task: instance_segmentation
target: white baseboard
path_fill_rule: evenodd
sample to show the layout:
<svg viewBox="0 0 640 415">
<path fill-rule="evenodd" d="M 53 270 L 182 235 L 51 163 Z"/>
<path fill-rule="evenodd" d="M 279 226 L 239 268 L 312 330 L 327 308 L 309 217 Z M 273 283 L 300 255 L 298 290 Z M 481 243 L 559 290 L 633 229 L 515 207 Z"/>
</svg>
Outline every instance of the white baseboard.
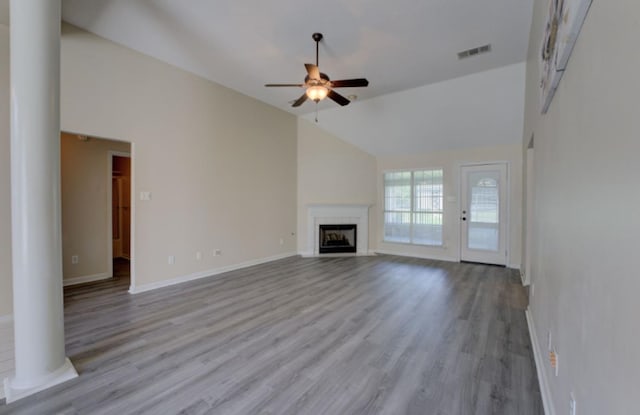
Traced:
<svg viewBox="0 0 640 415">
<path fill-rule="evenodd" d="M 4 315 L 0 316 L 0 325 L 4 325 L 6 324 L 8 325 L 13 324 L 13 315 L 11 314 L 7 314 L 9 315 Z"/>
<path fill-rule="evenodd" d="M 80 284 L 84 283 L 110 279 L 111 278 L 108 273 L 101 273 L 92 275 L 85 276 L 66 279 L 63 279 L 63 286 L 68 286 Z"/>
<path fill-rule="evenodd" d="M 429 255 L 409 253 L 403 252 L 399 252 L 387 250 L 375 250 L 374 252 L 377 254 L 393 255 L 397 256 L 417 258 L 424 259 L 437 260 L 451 262 L 460 262 L 455 258 L 444 255 Z"/>
<path fill-rule="evenodd" d="M 532 345 L 539 385 L 541 393 L 544 411 L 546 415 L 555 415 L 555 410 L 551 398 L 549 383 L 544 366 L 546 360 L 541 352 L 532 315 L 529 308 L 525 311 L 531 341 Z"/>
<path fill-rule="evenodd" d="M 223 273 L 262 264 L 298 255 L 295 253 L 286 253 L 280 255 L 249 261 L 229 266 L 212 269 L 157 282 L 145 284 L 133 287 L 133 286 L 129 289 L 129 293 L 136 294 L 182 283 L 203 278 L 214 276 Z"/>
<path fill-rule="evenodd" d="M 46 376 L 40 384 L 24 388 L 18 388 L 13 386 L 11 378 L 4 378 L 4 390 L 6 398 L 6 403 L 11 403 L 36 393 L 54 386 L 68 381 L 74 378 L 78 377 L 78 373 L 69 359 L 65 357 L 65 362 L 63 366 Z"/>
<path fill-rule="evenodd" d="M 521 264 L 511 263 L 513 264 L 508 264 L 508 268 L 515 269 L 519 271 L 521 270 Z"/>
</svg>

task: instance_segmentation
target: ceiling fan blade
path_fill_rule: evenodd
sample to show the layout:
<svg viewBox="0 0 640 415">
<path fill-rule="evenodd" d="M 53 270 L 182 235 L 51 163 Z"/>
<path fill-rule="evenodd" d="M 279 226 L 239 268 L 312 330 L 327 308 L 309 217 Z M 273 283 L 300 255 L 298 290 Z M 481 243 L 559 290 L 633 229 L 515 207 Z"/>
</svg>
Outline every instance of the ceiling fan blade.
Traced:
<svg viewBox="0 0 640 415">
<path fill-rule="evenodd" d="M 333 88 L 350 87 L 364 87 L 368 86 L 369 82 L 366 78 L 359 78 L 355 79 L 339 80 L 331 81 L 331 85 Z"/>
<path fill-rule="evenodd" d="M 319 70 L 317 65 L 307 63 L 306 65 L 305 63 L 305 67 L 309 75 L 309 78 L 312 79 L 320 80 L 321 79 Z"/>
<path fill-rule="evenodd" d="M 300 98 L 293 103 L 292 107 L 297 107 L 301 105 L 307 100 L 307 96 L 306 91 Z"/>
<path fill-rule="evenodd" d="M 327 97 L 331 99 L 337 103 L 342 106 L 348 105 L 350 103 L 349 99 L 348 99 L 332 90 L 329 90 Z"/>
<path fill-rule="evenodd" d="M 265 87 L 301 87 L 304 85 L 302 84 L 265 84 Z"/>
</svg>

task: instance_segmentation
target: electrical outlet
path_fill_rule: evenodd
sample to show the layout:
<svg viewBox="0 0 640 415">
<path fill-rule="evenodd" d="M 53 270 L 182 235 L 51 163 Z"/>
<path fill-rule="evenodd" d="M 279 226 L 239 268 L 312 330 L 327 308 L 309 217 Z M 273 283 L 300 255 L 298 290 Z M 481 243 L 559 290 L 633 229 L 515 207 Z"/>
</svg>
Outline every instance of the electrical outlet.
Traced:
<svg viewBox="0 0 640 415">
<path fill-rule="evenodd" d="M 79 263 L 79 256 L 77 255 L 73 255 L 71 258 L 71 263 L 74 264 L 74 265 Z"/>
<path fill-rule="evenodd" d="M 280 238 L 279 242 L 281 246 L 284 245 L 284 239 L 282 238 Z"/>
<path fill-rule="evenodd" d="M 215 249 L 213 252 L 213 256 L 221 256 L 222 254 L 222 253 L 221 249 Z"/>
<path fill-rule="evenodd" d="M 169 256 L 168 257 L 168 264 L 171 265 L 175 264 L 175 256 L 171 255 Z"/>
<path fill-rule="evenodd" d="M 569 406 L 569 415 L 576 415 L 576 401 L 574 396 L 572 392 L 570 395 Z"/>
<path fill-rule="evenodd" d="M 199 251 L 197 251 L 196 254 L 196 260 L 198 260 L 198 261 L 202 259 L 202 253 Z"/>
</svg>

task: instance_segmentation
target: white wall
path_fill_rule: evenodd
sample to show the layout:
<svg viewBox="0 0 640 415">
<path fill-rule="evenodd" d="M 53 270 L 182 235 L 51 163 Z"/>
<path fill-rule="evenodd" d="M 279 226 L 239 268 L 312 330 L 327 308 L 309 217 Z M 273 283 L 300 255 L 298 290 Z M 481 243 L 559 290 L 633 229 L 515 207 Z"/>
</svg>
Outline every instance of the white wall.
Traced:
<svg viewBox="0 0 640 415">
<path fill-rule="evenodd" d="M 509 203 L 509 267 L 519 268 L 521 257 L 521 213 L 522 191 L 522 169 L 521 148 L 519 144 L 498 146 L 462 149 L 402 156 L 378 157 L 376 182 L 378 187 L 378 202 L 381 207 L 378 211 L 377 218 L 377 250 L 380 252 L 455 261 L 459 260 L 459 243 L 460 237 L 458 204 L 459 200 L 459 165 L 468 163 L 504 161 L 509 163 L 510 198 Z M 421 169 L 442 168 L 444 175 L 445 202 L 444 207 L 444 247 L 434 247 L 389 243 L 382 240 L 384 234 L 383 199 L 384 192 L 382 179 L 384 171 L 404 169 Z M 454 197 L 456 202 L 446 202 L 448 197 Z"/>
<path fill-rule="evenodd" d="M 10 134 L 9 125 L 10 121 L 9 80 L 10 67 L 9 60 L 9 27 L 0 24 L 0 317 L 12 314 L 12 292 L 11 227 L 10 180 Z"/>
<path fill-rule="evenodd" d="M 535 134 L 534 178 L 535 182 L 534 231 L 532 283 L 534 288 L 530 309 L 539 348 L 543 355 L 547 353 L 547 331 L 551 332 L 553 344 L 559 354 L 559 375 L 554 377 L 546 359 L 541 359 L 541 368 L 549 387 L 549 402 L 557 415 L 567 413 L 570 393 L 576 395 L 578 415 L 638 414 L 637 394 L 640 383 L 640 335 L 638 327 L 640 281 L 637 261 L 640 227 L 638 182 L 640 178 L 640 106 L 637 101 L 640 96 L 640 56 L 637 44 L 640 33 L 640 2 L 630 0 L 594 1 L 566 71 L 547 114 L 540 116 L 538 58 L 548 1 L 536 0 L 527 70 L 526 108 L 524 144 Z"/>
<path fill-rule="evenodd" d="M 63 279 L 67 280 L 92 277 L 109 277 L 110 263 L 108 244 L 108 229 L 111 223 L 111 209 L 108 205 L 108 188 L 111 182 L 108 172 L 109 151 L 130 152 L 130 143 L 93 138 L 82 142 L 73 134 L 61 133 L 61 176 Z M 78 255 L 80 261 L 76 264 L 72 264 L 71 255 Z"/>
<path fill-rule="evenodd" d="M 382 157 L 391 155 L 420 154 L 451 149 L 502 145 L 519 143 L 522 132 L 524 104 L 525 63 L 519 63 L 442 82 L 352 103 L 345 107 L 334 106 L 319 113 L 319 127 L 376 156 Z M 311 119 L 315 114 L 308 114 L 306 118 Z M 375 88 L 374 82 L 369 88 Z"/>
<path fill-rule="evenodd" d="M 375 179 L 376 173 L 376 161 L 374 157 L 332 135 L 327 133 L 312 123 L 303 119 L 298 119 L 298 168 L 297 173 L 298 185 L 298 252 L 307 252 L 307 205 L 312 204 L 364 204 L 371 205 L 369 212 L 369 248 L 375 241 L 375 227 L 377 192 Z"/>
</svg>

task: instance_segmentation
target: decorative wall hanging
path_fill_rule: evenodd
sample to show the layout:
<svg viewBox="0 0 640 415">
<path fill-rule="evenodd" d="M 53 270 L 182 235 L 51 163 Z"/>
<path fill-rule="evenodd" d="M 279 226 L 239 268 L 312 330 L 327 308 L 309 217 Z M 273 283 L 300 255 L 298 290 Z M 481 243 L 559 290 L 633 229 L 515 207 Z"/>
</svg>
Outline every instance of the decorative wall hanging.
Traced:
<svg viewBox="0 0 640 415">
<path fill-rule="evenodd" d="M 561 79 L 591 4 L 593 0 L 549 0 L 548 15 L 541 49 L 540 62 L 541 79 L 540 83 L 541 95 L 541 113 L 546 113 Z"/>
</svg>

